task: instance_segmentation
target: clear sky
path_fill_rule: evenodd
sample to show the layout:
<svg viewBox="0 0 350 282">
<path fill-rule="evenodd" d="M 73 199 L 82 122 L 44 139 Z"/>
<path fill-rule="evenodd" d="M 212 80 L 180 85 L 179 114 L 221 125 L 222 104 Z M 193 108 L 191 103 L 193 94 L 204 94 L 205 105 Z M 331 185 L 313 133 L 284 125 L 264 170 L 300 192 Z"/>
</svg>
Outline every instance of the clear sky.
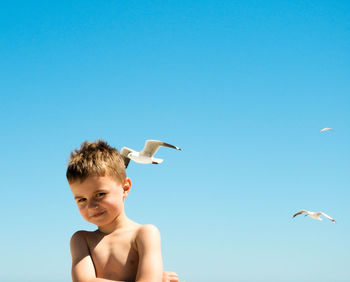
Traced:
<svg viewBox="0 0 350 282">
<path fill-rule="evenodd" d="M 126 214 L 139 223 L 152 223 L 160 228 L 165 269 L 176 271 L 185 282 L 229 281 L 252 282 L 348 282 L 350 257 L 350 189 L 349 185 L 350 153 L 350 5 L 349 1 L 42 1 L 1 1 L 0 18 L 0 69 L 1 195 L 1 265 L 0 282 L 70 282 L 69 237 L 78 229 L 94 230 L 94 226 L 84 222 L 77 210 L 65 178 L 65 170 L 70 151 L 80 146 L 83 141 L 103 138 L 118 149 L 125 146 L 141 150 L 146 139 L 162 140 L 183 148 L 181 152 L 165 148 L 160 149 L 156 156 L 166 160 L 158 166 L 130 163 L 127 172 L 134 185 L 126 203 Z M 292 214 L 301 209 L 326 212 L 337 220 L 337 225 L 325 219 L 321 222 L 300 216 L 293 219 Z M 336 130 L 322 134 L 318 131 L 324 127 L 331 127 Z"/>
</svg>

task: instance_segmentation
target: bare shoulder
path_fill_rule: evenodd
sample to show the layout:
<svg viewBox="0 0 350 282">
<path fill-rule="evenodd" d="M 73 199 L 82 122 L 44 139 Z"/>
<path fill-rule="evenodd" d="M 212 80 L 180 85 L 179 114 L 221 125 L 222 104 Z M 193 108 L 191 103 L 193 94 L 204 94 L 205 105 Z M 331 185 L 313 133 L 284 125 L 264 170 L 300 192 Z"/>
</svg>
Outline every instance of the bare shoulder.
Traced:
<svg viewBox="0 0 350 282">
<path fill-rule="evenodd" d="M 100 240 L 102 235 L 101 234 L 98 230 L 94 231 L 87 231 L 81 230 L 76 232 L 72 235 L 70 243 L 71 245 L 71 247 L 75 245 L 78 246 L 83 247 L 84 244 L 86 247 L 90 247 L 91 245 L 95 245 L 96 242 Z"/>
<path fill-rule="evenodd" d="M 147 225 L 142 225 L 138 228 L 137 233 L 137 238 L 141 238 L 141 239 L 145 237 L 160 237 L 160 233 L 158 229 L 155 225 L 149 224 L 145 224 Z"/>
<path fill-rule="evenodd" d="M 83 250 L 87 248 L 87 244 L 86 237 L 88 232 L 86 231 L 81 230 L 76 232 L 72 235 L 72 236 L 70 240 L 70 246 L 72 254 L 76 253 L 81 250 Z"/>
<path fill-rule="evenodd" d="M 91 244 L 91 242 L 93 242 L 97 240 L 98 235 L 96 231 L 89 231 L 79 230 L 81 231 L 76 231 L 72 236 L 70 241 L 70 245 L 71 251 L 78 250 L 83 250 L 88 251 L 89 247 Z"/>
<path fill-rule="evenodd" d="M 70 239 L 71 246 L 73 244 L 79 243 L 78 242 L 83 240 L 84 242 L 86 239 L 86 235 L 87 231 L 79 230 L 80 231 L 76 231 L 71 237 L 71 241 Z"/>
<path fill-rule="evenodd" d="M 136 243 L 139 248 L 143 248 L 152 245 L 156 245 L 160 244 L 160 233 L 157 227 L 156 226 L 151 224 L 146 224 L 148 225 L 142 225 L 137 229 L 136 236 Z"/>
<path fill-rule="evenodd" d="M 70 241 L 72 245 L 73 244 L 75 243 L 82 242 L 87 243 L 89 239 L 90 239 L 96 236 L 96 232 L 95 231 L 91 231 L 79 230 L 80 231 L 76 231 L 72 236 Z"/>
</svg>

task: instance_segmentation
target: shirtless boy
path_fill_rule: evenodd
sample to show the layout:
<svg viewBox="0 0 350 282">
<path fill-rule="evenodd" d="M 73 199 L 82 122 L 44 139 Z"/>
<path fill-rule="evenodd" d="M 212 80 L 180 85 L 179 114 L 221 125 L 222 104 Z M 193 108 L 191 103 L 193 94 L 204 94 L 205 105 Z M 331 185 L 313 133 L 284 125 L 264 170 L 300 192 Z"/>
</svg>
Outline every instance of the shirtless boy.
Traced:
<svg viewBox="0 0 350 282">
<path fill-rule="evenodd" d="M 123 159 L 117 150 L 109 146 L 106 142 L 100 140 L 92 143 L 84 142 L 79 150 L 75 150 L 71 153 L 66 175 L 68 182 L 81 215 L 87 221 L 96 225 L 98 229 L 92 232 L 86 231 L 78 231 L 72 236 L 70 244 L 72 259 L 72 282 L 103 282 L 114 281 L 163 282 L 178 282 L 177 274 L 173 272 L 163 272 L 160 237 L 158 229 L 153 225 L 141 225 L 127 218 L 124 209 L 124 202 L 130 191 L 132 181 L 126 175 Z"/>
</svg>

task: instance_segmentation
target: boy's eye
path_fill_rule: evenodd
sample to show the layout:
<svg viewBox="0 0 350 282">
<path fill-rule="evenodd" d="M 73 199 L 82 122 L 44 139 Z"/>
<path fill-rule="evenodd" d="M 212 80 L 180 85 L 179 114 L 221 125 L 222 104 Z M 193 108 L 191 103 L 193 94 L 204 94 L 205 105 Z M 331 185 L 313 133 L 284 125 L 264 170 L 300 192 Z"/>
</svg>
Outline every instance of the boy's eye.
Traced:
<svg viewBox="0 0 350 282">
<path fill-rule="evenodd" d="M 100 192 L 102 193 L 98 193 L 97 192 L 96 197 L 99 198 L 103 197 L 106 193 Z"/>
<path fill-rule="evenodd" d="M 79 203 L 82 203 L 87 200 L 84 198 L 82 198 L 77 201 Z"/>
</svg>

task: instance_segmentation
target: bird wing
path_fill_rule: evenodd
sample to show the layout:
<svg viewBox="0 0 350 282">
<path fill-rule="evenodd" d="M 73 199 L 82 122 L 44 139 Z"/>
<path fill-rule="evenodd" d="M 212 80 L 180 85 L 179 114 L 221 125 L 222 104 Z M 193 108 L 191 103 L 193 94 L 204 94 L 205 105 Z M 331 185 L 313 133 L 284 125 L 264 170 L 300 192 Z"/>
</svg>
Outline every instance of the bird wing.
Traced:
<svg viewBox="0 0 350 282">
<path fill-rule="evenodd" d="M 326 214 L 322 212 L 319 213 L 321 214 L 330 220 L 335 223 L 335 220 L 333 218 Z"/>
<path fill-rule="evenodd" d="M 324 128 L 319 131 L 321 132 L 326 131 L 333 130 L 333 128 Z"/>
<path fill-rule="evenodd" d="M 133 152 L 133 150 L 129 148 L 125 147 L 122 148 L 120 153 L 124 160 L 125 168 L 127 168 L 130 161 L 130 158 L 127 157 L 130 152 Z"/>
<path fill-rule="evenodd" d="M 155 140 L 146 140 L 145 145 L 140 154 L 146 156 L 151 157 L 156 153 L 160 146 L 173 148 L 174 149 L 181 150 L 181 149 L 177 147 L 167 143 L 161 141 Z"/>
<path fill-rule="evenodd" d="M 296 216 L 301 214 L 305 212 L 305 213 L 309 213 L 308 212 L 307 210 L 302 210 L 298 212 L 293 215 L 293 218 L 296 217 Z"/>
</svg>

